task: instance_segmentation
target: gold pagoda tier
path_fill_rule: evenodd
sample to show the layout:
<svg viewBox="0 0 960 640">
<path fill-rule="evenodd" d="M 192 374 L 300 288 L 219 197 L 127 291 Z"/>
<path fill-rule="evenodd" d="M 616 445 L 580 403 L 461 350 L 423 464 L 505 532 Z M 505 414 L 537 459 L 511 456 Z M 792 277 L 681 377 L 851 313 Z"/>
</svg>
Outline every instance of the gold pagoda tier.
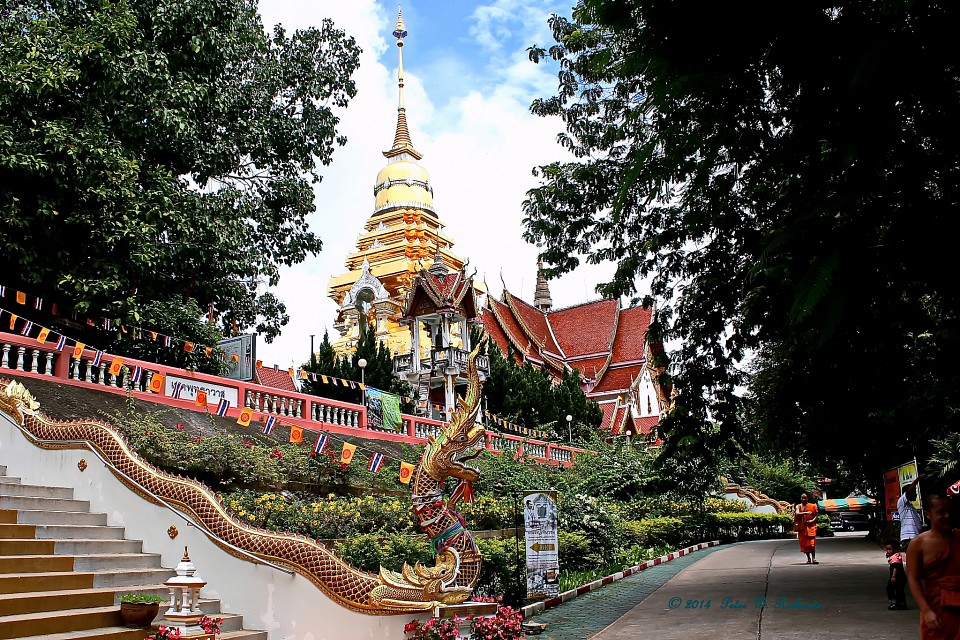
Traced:
<svg viewBox="0 0 960 640">
<path fill-rule="evenodd" d="M 403 94 L 403 39 L 407 33 L 400 14 L 394 31 L 399 53 L 399 103 L 396 131 L 393 146 L 383 153 L 389 163 L 378 173 L 374 186 L 375 206 L 357 242 L 357 250 L 348 255 L 345 264 L 347 272 L 330 278 L 327 295 L 338 305 L 335 326 L 342 336 L 333 345 L 339 355 L 349 354 L 355 350 L 361 332 L 368 324 L 374 324 L 379 339 L 395 353 L 408 353 L 411 343 L 409 329 L 399 322 L 412 281 L 420 269 L 433 263 L 438 249 L 445 264 L 453 270 L 461 270 L 465 261 L 451 251 L 453 240 L 443 233 L 443 225 L 433 207 L 433 192 L 428 173 L 418 162 L 423 157 L 413 146 L 408 129 Z"/>
</svg>

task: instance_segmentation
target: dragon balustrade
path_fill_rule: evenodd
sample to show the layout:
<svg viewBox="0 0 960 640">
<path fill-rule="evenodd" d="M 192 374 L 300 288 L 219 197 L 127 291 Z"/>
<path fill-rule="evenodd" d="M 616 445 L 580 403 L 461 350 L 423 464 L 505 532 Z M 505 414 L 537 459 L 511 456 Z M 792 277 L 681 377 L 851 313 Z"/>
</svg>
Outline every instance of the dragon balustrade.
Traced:
<svg viewBox="0 0 960 640">
<path fill-rule="evenodd" d="M 475 362 L 480 347 L 471 352 L 468 362 L 468 385 L 465 398 L 459 399 L 456 415 L 437 437 L 431 436 L 411 479 L 413 508 L 417 522 L 433 543 L 436 554 L 434 566 L 405 564 L 400 573 L 381 568 L 378 574 L 359 570 L 313 539 L 298 535 L 264 530 L 244 524 L 229 514 L 215 492 L 197 481 L 160 471 L 140 457 L 113 426 L 97 420 L 55 421 L 39 412 L 39 404 L 22 384 L 12 380 L 0 392 L 0 409 L 31 435 L 34 444 L 45 449 L 87 448 L 99 452 L 119 480 L 143 498 L 157 504 L 156 496 L 196 521 L 224 551 L 242 558 L 231 545 L 261 559 L 289 569 L 308 579 L 332 600 L 351 610 L 370 615 L 387 615 L 430 610 L 438 606 L 458 604 L 468 600 L 479 575 L 482 558 L 463 519 L 454 509 L 458 501 L 471 495 L 471 484 L 480 476 L 477 470 L 464 464 L 483 450 L 464 455 L 484 436 L 484 428 L 476 422 L 480 407 L 480 383 Z M 445 501 L 441 493 L 448 477 L 460 480 L 450 499 Z"/>
</svg>

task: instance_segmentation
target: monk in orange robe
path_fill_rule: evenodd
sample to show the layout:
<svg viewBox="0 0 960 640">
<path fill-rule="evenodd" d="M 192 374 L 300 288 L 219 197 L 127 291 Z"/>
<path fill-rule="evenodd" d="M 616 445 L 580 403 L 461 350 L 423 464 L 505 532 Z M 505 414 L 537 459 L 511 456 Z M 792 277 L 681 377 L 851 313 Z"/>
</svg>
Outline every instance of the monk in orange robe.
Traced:
<svg viewBox="0 0 960 640">
<path fill-rule="evenodd" d="M 952 529 L 950 519 L 950 498 L 938 495 L 929 495 L 925 501 L 925 512 L 932 528 L 916 536 L 908 546 L 907 559 L 907 574 L 911 592 L 920 610 L 920 640 L 955 640 L 960 637 L 960 531 Z"/>
<path fill-rule="evenodd" d="M 795 530 L 797 533 L 801 552 L 805 553 L 807 557 L 807 564 L 819 564 L 816 558 L 815 544 L 817 529 L 817 506 L 808 502 L 808 495 L 805 493 L 801 495 L 800 503 L 796 506 L 794 518 Z"/>
</svg>

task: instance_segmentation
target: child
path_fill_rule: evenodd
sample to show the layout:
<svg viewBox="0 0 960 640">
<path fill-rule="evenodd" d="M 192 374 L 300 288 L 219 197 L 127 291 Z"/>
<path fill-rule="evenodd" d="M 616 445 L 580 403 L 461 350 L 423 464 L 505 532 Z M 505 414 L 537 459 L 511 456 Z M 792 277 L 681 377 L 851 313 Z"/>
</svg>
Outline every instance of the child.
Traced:
<svg viewBox="0 0 960 640">
<path fill-rule="evenodd" d="M 890 573 L 886 588 L 887 595 L 889 602 L 889 610 L 903 610 L 907 609 L 905 594 L 905 588 L 907 581 L 904 565 L 904 554 L 896 550 L 892 543 L 886 544 L 886 555 Z"/>
</svg>

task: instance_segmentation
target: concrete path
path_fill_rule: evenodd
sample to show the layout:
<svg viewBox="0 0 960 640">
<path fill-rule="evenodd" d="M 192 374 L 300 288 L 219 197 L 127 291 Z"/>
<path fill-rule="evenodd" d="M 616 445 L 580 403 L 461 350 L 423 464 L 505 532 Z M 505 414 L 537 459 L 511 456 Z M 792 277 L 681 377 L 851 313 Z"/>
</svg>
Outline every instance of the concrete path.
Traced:
<svg viewBox="0 0 960 640">
<path fill-rule="evenodd" d="M 904 640 L 918 638 L 919 615 L 911 599 L 909 611 L 888 611 L 884 586 L 888 573 L 883 553 L 873 542 L 843 534 L 838 538 L 817 540 L 819 565 L 807 566 L 795 540 L 765 541 L 740 544 L 701 551 L 654 569 L 671 570 L 651 574 L 652 569 L 590 593 L 536 616 L 535 620 L 548 623 L 547 631 L 539 637 L 543 640 L 631 640 L 648 637 L 660 640 L 693 640 L 701 638 L 732 640 L 810 640 L 814 639 L 861 640 L 875 639 Z M 622 611 L 625 601 L 633 601 L 629 610 Z"/>
</svg>

